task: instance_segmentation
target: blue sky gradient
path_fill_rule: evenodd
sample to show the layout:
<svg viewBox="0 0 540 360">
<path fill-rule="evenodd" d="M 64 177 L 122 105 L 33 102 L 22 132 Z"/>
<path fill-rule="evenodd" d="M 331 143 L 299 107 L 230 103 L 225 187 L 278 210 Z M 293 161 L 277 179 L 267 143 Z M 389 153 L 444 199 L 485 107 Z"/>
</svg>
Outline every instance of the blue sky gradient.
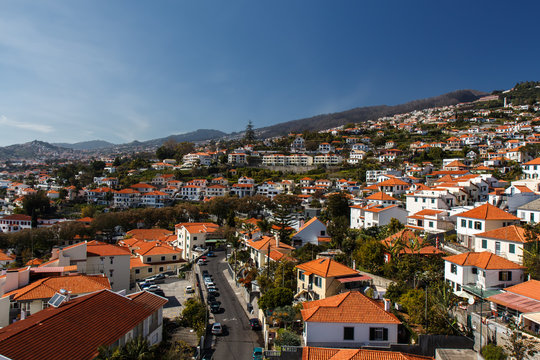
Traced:
<svg viewBox="0 0 540 360">
<path fill-rule="evenodd" d="M 361 106 L 399 103 L 467 88 L 487 91 L 510 88 L 518 81 L 540 80 L 537 18 L 540 8 L 538 1 L 460 1 L 444 2 L 422 1 L 220 1 L 216 0 L 192 1 L 33 1 L 20 0 L 0 2 L 0 146 L 38 139 L 51 142 L 72 142 L 101 139 L 117 143 L 150 139 L 205 128 L 213 128 L 228 132 L 242 130 L 251 118 L 256 127 Z"/>
</svg>

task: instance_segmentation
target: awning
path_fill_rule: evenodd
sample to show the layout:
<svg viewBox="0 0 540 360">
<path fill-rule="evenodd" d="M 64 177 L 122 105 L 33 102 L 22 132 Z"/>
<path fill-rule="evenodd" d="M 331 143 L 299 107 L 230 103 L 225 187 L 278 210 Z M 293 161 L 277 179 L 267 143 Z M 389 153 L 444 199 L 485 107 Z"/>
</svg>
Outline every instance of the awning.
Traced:
<svg viewBox="0 0 540 360">
<path fill-rule="evenodd" d="M 226 242 L 226 239 L 208 239 L 210 240 L 206 240 L 205 243 L 213 243 L 222 242 Z"/>
<path fill-rule="evenodd" d="M 535 323 L 540 324 L 540 312 L 534 312 L 536 313 L 532 313 L 522 314 L 523 318 L 525 318 Z"/>
<path fill-rule="evenodd" d="M 372 278 L 366 275 L 362 275 L 358 276 L 343 278 L 338 278 L 337 280 L 342 283 L 357 282 L 361 281 L 365 281 L 372 280 Z"/>
<path fill-rule="evenodd" d="M 516 310 L 522 313 L 540 312 L 540 301 L 509 292 L 505 292 L 500 294 L 489 297 L 487 300 L 506 307 L 512 309 Z"/>
<path fill-rule="evenodd" d="M 485 299 L 491 296 L 497 295 L 502 293 L 502 290 L 496 290 L 498 289 L 492 290 L 484 290 L 474 286 L 467 285 L 463 285 L 462 288 L 467 292 L 475 296 L 480 298 Z"/>
<path fill-rule="evenodd" d="M 455 292 L 455 295 L 462 298 L 470 299 L 474 299 L 474 296 L 464 291 L 457 291 L 459 292 Z"/>
</svg>

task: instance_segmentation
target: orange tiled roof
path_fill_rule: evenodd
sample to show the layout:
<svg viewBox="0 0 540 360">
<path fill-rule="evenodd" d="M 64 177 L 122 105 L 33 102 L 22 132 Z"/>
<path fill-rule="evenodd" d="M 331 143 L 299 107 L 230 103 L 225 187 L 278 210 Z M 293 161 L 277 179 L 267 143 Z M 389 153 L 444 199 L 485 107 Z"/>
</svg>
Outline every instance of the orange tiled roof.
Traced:
<svg viewBox="0 0 540 360">
<path fill-rule="evenodd" d="M 373 194 L 365 199 L 367 200 L 371 200 L 388 201 L 397 201 L 397 199 L 383 192 L 380 192 Z"/>
<path fill-rule="evenodd" d="M 51 359 L 60 360 L 83 359 L 94 359 L 98 354 L 99 345 L 110 346 L 139 324 L 166 304 L 168 300 L 145 291 L 127 296 L 123 296 L 108 290 L 102 290 L 97 292 L 74 299 L 57 307 L 49 307 L 30 316 L 0 329 L 0 354 L 12 359 Z"/>
<path fill-rule="evenodd" d="M 391 313 L 385 311 L 383 307 L 374 300 L 356 291 L 351 291 L 323 299 L 303 303 L 303 308 L 301 311 L 302 317 L 305 322 L 353 323 L 388 324 L 398 324 L 402 323 Z"/>
<path fill-rule="evenodd" d="M 113 256 L 130 255 L 130 251 L 123 247 L 93 240 L 87 243 L 87 256 L 91 257 L 92 256 Z"/>
<path fill-rule="evenodd" d="M 130 260 L 130 269 L 144 267 L 149 267 L 150 265 L 143 263 L 140 257 L 131 257 Z"/>
<path fill-rule="evenodd" d="M 36 258 L 30 260 L 24 265 L 27 266 L 37 266 L 43 263 L 43 260 Z"/>
<path fill-rule="evenodd" d="M 531 280 L 524 282 L 504 289 L 506 291 L 540 301 L 540 281 L 536 280 Z"/>
<path fill-rule="evenodd" d="M 268 236 L 263 236 L 262 238 L 254 241 L 249 239 L 248 245 L 257 250 L 267 251 L 270 245 L 270 251 L 284 249 L 291 250 L 295 248 L 291 246 L 282 242 L 276 243 L 276 238 Z"/>
<path fill-rule="evenodd" d="M 9 256 L 1 250 L 0 251 L 0 261 L 11 261 L 15 260 L 15 257 L 13 256 Z"/>
<path fill-rule="evenodd" d="M 111 288 L 108 277 L 101 275 L 70 275 L 72 276 L 49 277 L 38 280 L 22 288 L 7 293 L 2 297 L 12 297 L 12 300 L 18 301 L 29 300 L 46 299 L 50 298 L 61 289 L 65 289 L 75 295 L 88 293 L 104 289 L 109 289 Z"/>
<path fill-rule="evenodd" d="M 434 360 L 434 358 L 425 356 L 407 354 L 399 352 L 379 350 L 357 349 L 320 348 L 314 347 L 307 347 L 307 346 L 302 349 L 302 360 Z"/>
<path fill-rule="evenodd" d="M 325 258 L 320 258 L 322 259 L 317 259 L 298 265 L 297 268 L 306 272 L 315 274 L 322 277 L 334 277 L 359 274 L 357 273 L 359 272 L 355 270 L 337 262 L 331 259 Z"/>
<path fill-rule="evenodd" d="M 524 165 L 540 165 L 540 157 L 539 157 L 537 158 L 536 158 L 530 161 L 523 164 Z"/>
<path fill-rule="evenodd" d="M 216 224 L 208 222 L 201 222 L 197 223 L 180 223 L 174 226 L 177 228 L 185 227 L 188 232 L 193 234 L 194 233 L 210 233 L 215 232 L 219 230 L 219 226 Z"/>
<path fill-rule="evenodd" d="M 395 178 L 391 178 L 376 184 L 378 187 L 383 186 L 394 186 L 399 185 L 408 186 L 409 184 L 399 179 Z"/>
<path fill-rule="evenodd" d="M 317 217 L 314 217 L 308 221 L 300 228 L 299 229 L 293 236 L 297 234 L 305 229 L 310 225 L 318 221 L 322 223 Z"/>
<path fill-rule="evenodd" d="M 528 241 L 526 236 L 525 229 L 519 226 L 511 225 L 512 226 L 507 226 L 474 235 L 477 237 L 481 237 L 490 238 L 509 241 L 516 242 L 524 243 Z"/>
<path fill-rule="evenodd" d="M 149 242 L 142 242 L 138 243 L 135 252 L 140 255 L 146 256 L 147 255 L 156 255 L 175 254 L 180 255 L 182 250 L 173 247 L 160 241 L 151 241 Z"/>
<path fill-rule="evenodd" d="M 482 252 L 472 252 L 464 253 L 456 255 L 449 256 L 442 258 L 445 260 L 461 266 L 473 266 L 487 270 L 510 269 L 523 269 L 524 267 L 502 257 L 487 251 Z"/>
<path fill-rule="evenodd" d="M 489 220 L 520 220 L 519 218 L 500 209 L 488 203 L 487 203 L 478 207 L 462 213 L 455 215 L 458 217 L 472 218 L 476 219 Z"/>
</svg>

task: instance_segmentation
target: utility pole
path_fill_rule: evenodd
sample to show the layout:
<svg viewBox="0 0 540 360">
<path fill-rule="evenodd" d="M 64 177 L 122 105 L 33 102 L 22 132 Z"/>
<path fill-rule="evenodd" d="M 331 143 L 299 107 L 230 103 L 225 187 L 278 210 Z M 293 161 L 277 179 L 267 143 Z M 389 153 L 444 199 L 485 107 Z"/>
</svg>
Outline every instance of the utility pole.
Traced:
<svg viewBox="0 0 540 360">
<path fill-rule="evenodd" d="M 426 280 L 425 287 L 425 320 L 426 326 L 425 331 L 427 335 L 428 333 L 428 283 Z"/>
<path fill-rule="evenodd" d="M 480 309 L 480 338 L 479 351 L 481 350 L 482 346 L 482 325 L 483 321 L 482 317 L 483 309 L 483 288 L 480 288 L 481 292 Z"/>
</svg>

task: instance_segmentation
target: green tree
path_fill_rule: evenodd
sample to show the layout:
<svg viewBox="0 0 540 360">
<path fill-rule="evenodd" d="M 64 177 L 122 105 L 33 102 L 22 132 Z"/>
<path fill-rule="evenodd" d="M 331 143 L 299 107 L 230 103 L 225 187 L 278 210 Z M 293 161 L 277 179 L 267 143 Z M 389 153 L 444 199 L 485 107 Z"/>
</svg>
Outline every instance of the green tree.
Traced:
<svg viewBox="0 0 540 360">
<path fill-rule="evenodd" d="M 255 139 L 255 133 L 253 125 L 251 120 L 249 120 L 244 134 L 244 141 L 247 145 L 248 144 L 252 143 Z"/>
<path fill-rule="evenodd" d="M 278 307 L 282 307 L 284 306 L 291 305 L 293 301 L 294 295 L 293 291 L 291 289 L 283 287 L 276 287 L 266 292 L 258 301 L 259 308 L 264 311 L 268 310 L 272 310 Z"/>
<path fill-rule="evenodd" d="M 28 195 L 24 197 L 23 202 L 23 212 L 28 215 L 32 216 L 32 228 L 37 228 L 37 223 L 38 217 L 42 217 L 47 215 L 51 213 L 52 211 L 49 200 L 46 195 L 44 191 L 38 191 L 37 193 Z"/>
<path fill-rule="evenodd" d="M 484 346 L 481 350 L 481 354 L 484 358 L 486 360 L 506 360 L 507 356 L 503 348 L 494 344 L 489 344 Z"/>
<path fill-rule="evenodd" d="M 200 337 L 205 334 L 206 329 L 206 325 L 205 321 L 207 314 L 207 309 L 205 305 L 199 300 L 194 298 L 189 298 L 184 304 L 184 308 L 181 315 L 181 322 L 184 326 L 189 327 L 195 330 L 198 336 Z"/>
<path fill-rule="evenodd" d="M 292 232 L 291 226 L 293 221 L 293 213 L 300 204 L 300 200 L 296 196 L 292 195 L 284 194 L 278 194 L 274 199 L 274 205 L 275 207 L 273 211 L 274 219 L 273 224 L 277 226 L 278 236 L 280 241 L 287 243 Z"/>
<path fill-rule="evenodd" d="M 301 340 L 299 336 L 292 332 L 287 330 L 283 330 L 278 333 L 278 337 L 275 341 L 275 345 L 280 346 L 300 346 L 301 344 Z"/>
<path fill-rule="evenodd" d="M 373 240 L 360 241 L 360 245 L 354 253 L 353 256 L 356 261 L 357 265 L 366 271 L 376 274 L 380 272 L 384 263 L 384 249 L 382 243 L 379 241 L 372 239 Z"/>
<path fill-rule="evenodd" d="M 423 324 L 425 317 L 425 294 L 423 290 L 419 289 L 409 289 L 405 294 L 400 297 L 399 303 L 403 305 L 412 322 L 418 324 Z"/>
</svg>

